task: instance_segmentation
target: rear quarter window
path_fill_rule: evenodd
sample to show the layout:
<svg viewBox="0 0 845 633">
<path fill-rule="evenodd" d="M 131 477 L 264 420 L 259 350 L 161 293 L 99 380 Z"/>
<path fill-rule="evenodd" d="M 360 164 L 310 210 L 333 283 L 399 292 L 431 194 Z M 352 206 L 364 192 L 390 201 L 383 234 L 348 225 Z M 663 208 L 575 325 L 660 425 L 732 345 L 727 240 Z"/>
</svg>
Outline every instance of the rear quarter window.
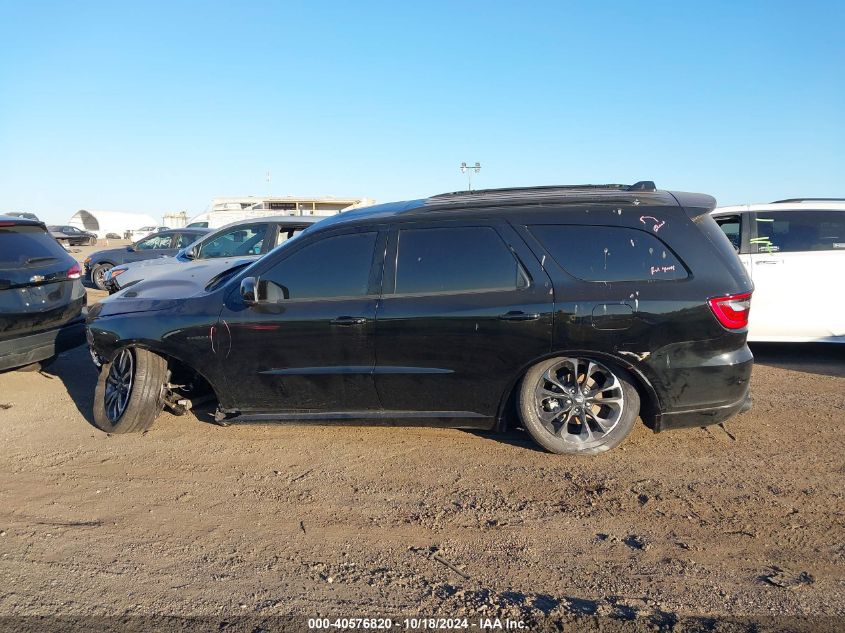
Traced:
<svg viewBox="0 0 845 633">
<path fill-rule="evenodd" d="M 609 226 L 558 225 L 535 225 L 527 228 L 546 249 L 555 261 L 567 272 L 578 279 L 597 282 L 669 280 L 687 279 L 688 275 L 686 268 L 670 249 L 660 239 L 646 232 L 630 228 Z"/>
</svg>

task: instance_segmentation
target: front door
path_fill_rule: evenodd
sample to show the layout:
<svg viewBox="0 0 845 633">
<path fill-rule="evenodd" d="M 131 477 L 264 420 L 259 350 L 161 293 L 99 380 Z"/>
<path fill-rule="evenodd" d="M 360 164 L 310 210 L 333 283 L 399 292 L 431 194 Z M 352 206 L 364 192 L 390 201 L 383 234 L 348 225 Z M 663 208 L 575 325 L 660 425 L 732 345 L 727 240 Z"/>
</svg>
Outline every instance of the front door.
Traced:
<svg viewBox="0 0 845 633">
<path fill-rule="evenodd" d="M 296 241 L 266 257 L 254 272 L 259 303 L 246 306 L 237 288 L 227 297 L 219 322 L 221 344 L 227 348 L 218 351 L 230 389 L 235 395 L 235 407 L 243 412 L 283 413 L 288 412 L 355 412 L 377 410 L 379 405 L 372 377 L 375 360 L 373 340 L 383 258 L 383 246 L 377 254 L 376 243 L 384 243 L 375 229 L 343 232 Z"/>
<path fill-rule="evenodd" d="M 378 310 L 375 382 L 382 405 L 388 410 L 403 411 L 443 412 L 442 418 L 494 417 L 504 394 L 523 365 L 550 351 L 552 337 L 553 299 L 549 278 L 521 239 L 507 223 L 478 221 L 469 223 L 403 224 L 392 232 L 388 251 L 383 298 Z"/>
</svg>

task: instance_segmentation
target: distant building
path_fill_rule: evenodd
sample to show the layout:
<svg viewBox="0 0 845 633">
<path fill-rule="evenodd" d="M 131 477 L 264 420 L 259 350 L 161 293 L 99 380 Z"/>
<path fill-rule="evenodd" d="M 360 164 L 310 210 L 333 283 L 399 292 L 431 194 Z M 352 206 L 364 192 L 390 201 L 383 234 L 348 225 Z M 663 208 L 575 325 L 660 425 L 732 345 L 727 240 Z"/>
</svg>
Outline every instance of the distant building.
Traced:
<svg viewBox="0 0 845 633">
<path fill-rule="evenodd" d="M 209 228 L 216 228 L 232 222 L 248 218 L 277 215 L 289 215 L 330 216 L 349 209 L 372 205 L 376 201 L 367 198 L 303 197 L 248 196 L 244 197 L 220 197 L 212 199 L 211 210 L 200 214 L 190 219 L 189 225 L 205 226 Z"/>
<path fill-rule="evenodd" d="M 176 212 L 167 213 L 162 216 L 162 225 L 171 228 L 178 228 L 185 227 L 188 223 L 187 213 L 184 211 Z"/>
</svg>

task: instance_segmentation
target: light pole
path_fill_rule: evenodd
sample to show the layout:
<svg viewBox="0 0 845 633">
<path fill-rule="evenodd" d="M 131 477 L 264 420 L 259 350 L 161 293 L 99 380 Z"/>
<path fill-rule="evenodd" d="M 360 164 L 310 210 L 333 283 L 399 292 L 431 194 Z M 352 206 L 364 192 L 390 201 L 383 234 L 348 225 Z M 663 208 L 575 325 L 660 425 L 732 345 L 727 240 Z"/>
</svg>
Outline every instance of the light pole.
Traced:
<svg viewBox="0 0 845 633">
<path fill-rule="evenodd" d="M 467 166 L 466 162 L 461 162 L 460 169 L 461 173 L 466 173 L 468 178 L 468 190 L 472 192 L 472 186 L 471 179 L 473 170 L 477 174 L 480 172 L 481 166 L 479 162 L 476 162 L 474 166 Z"/>
</svg>

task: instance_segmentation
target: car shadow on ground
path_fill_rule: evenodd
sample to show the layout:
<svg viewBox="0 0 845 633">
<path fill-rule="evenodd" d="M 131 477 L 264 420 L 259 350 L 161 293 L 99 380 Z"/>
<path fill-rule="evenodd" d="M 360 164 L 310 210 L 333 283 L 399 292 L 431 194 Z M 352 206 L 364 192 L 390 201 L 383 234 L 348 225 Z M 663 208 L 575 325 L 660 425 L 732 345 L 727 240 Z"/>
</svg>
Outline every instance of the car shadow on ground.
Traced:
<svg viewBox="0 0 845 633">
<path fill-rule="evenodd" d="M 499 432 L 495 431 L 489 431 L 467 430 L 467 432 L 481 439 L 492 441 L 540 453 L 549 453 L 533 440 L 528 433 L 521 428 L 509 427 L 507 430 Z"/>
<path fill-rule="evenodd" d="M 89 356 L 87 345 L 83 345 L 63 353 L 51 364 L 40 372 L 47 377 L 60 380 L 64 385 L 76 408 L 89 424 L 94 425 L 93 413 L 92 408 L 93 404 L 94 392 L 98 377 L 98 371 Z"/>
<path fill-rule="evenodd" d="M 845 345 L 830 343 L 752 343 L 750 345 L 756 364 L 837 377 L 845 377 Z"/>
</svg>

